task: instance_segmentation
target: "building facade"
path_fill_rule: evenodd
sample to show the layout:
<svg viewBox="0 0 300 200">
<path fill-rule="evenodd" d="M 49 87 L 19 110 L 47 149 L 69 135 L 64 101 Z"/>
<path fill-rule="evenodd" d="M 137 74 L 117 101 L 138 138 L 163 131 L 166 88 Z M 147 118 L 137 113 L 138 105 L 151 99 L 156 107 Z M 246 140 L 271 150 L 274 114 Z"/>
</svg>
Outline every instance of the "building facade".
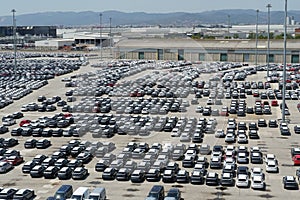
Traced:
<svg viewBox="0 0 300 200">
<path fill-rule="evenodd" d="M 195 40 L 186 38 L 188 39 L 127 39 L 119 41 L 115 46 L 115 57 L 122 59 L 143 59 L 166 60 L 182 60 L 210 62 L 214 61 L 231 62 L 243 62 L 252 63 L 256 62 L 256 55 L 258 63 L 267 63 L 267 40 L 259 40 L 256 47 L 256 40 L 236 40 L 232 39 L 226 40 Z M 283 63 L 283 46 L 284 48 L 283 40 L 270 40 L 270 50 L 269 61 L 272 63 Z M 299 63 L 300 40 L 292 39 L 294 40 L 288 40 L 287 47 L 287 63 Z"/>
</svg>

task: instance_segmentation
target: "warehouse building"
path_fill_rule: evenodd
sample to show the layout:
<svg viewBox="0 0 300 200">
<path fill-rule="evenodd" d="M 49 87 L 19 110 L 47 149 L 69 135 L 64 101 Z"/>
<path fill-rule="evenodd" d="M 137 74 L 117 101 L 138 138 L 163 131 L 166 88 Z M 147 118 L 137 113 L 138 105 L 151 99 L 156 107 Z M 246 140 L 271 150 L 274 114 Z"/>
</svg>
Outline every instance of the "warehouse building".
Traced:
<svg viewBox="0 0 300 200">
<path fill-rule="evenodd" d="M 57 29 L 56 26 L 17 26 L 16 29 L 17 34 L 20 36 L 45 36 L 54 38 L 57 37 L 56 30 Z M 0 37 L 12 36 L 13 34 L 13 27 L 11 26 L 0 26 Z"/>
<path fill-rule="evenodd" d="M 257 59 L 258 63 L 267 63 L 267 40 L 259 40 L 256 50 L 256 40 L 232 40 L 234 39 L 226 40 L 194 40 L 189 38 L 185 39 L 155 39 L 128 39 L 120 40 L 115 46 L 115 54 L 116 58 L 125 59 L 143 59 L 166 60 L 178 60 L 201 61 L 205 61 L 209 62 L 213 61 L 232 62 L 245 62 L 254 63 L 256 60 L 256 51 L 257 53 Z M 269 61 L 272 63 L 283 63 L 283 49 L 284 45 L 282 40 L 270 40 L 270 52 Z M 299 44 L 300 40 L 288 40 L 287 47 L 287 63 L 299 63 L 299 51 L 300 53 Z"/>
<path fill-rule="evenodd" d="M 39 50 L 56 50 L 66 48 L 72 48 L 70 47 L 74 46 L 74 39 L 46 39 L 48 40 L 35 41 L 35 48 Z"/>
</svg>

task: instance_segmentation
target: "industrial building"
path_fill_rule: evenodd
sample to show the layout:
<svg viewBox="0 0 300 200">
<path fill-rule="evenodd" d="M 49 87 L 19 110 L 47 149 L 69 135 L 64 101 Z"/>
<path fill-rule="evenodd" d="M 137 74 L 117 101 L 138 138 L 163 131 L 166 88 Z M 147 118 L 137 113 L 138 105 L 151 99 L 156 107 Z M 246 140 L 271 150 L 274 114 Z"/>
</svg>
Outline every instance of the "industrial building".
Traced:
<svg viewBox="0 0 300 200">
<path fill-rule="evenodd" d="M 127 59 L 143 59 L 166 60 L 178 60 L 201 61 L 211 62 L 209 61 L 235 62 L 247 62 L 252 63 L 256 62 L 256 54 L 258 63 L 267 63 L 267 40 L 259 40 L 256 49 L 256 41 L 254 40 L 225 39 L 215 40 L 194 40 L 189 38 L 183 39 L 163 39 L 149 38 L 147 39 L 125 39 L 118 42 L 115 46 L 115 54 L 116 58 Z M 283 49 L 284 47 L 283 40 L 270 40 L 270 52 L 269 61 L 272 63 L 283 63 Z M 299 51 L 300 53 L 299 44 L 300 40 L 292 39 L 294 40 L 288 40 L 287 45 L 287 63 L 299 63 Z"/>
<path fill-rule="evenodd" d="M 57 37 L 56 30 L 57 29 L 56 26 L 17 26 L 16 29 L 18 36 L 45 36 L 54 38 Z M 13 34 L 13 27 L 11 26 L 0 26 L 0 37 L 5 37 L 14 35 Z"/>
<path fill-rule="evenodd" d="M 39 50 L 56 50 L 66 48 L 66 47 L 69 48 L 73 46 L 74 46 L 74 40 L 72 39 L 49 39 L 45 40 L 35 41 L 35 48 Z"/>
</svg>

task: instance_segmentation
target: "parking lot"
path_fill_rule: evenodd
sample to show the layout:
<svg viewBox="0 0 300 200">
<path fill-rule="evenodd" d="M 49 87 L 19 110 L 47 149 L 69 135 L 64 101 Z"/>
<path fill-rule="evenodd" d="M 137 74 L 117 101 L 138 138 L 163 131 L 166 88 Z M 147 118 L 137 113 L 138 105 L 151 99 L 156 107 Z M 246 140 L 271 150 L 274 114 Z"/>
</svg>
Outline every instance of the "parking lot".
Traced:
<svg viewBox="0 0 300 200">
<path fill-rule="evenodd" d="M 141 183 L 132 183 L 131 181 L 103 180 L 102 173 L 95 171 L 95 164 L 104 156 L 95 156 L 85 166 L 90 174 L 84 180 L 66 180 L 38 178 L 31 178 L 29 174 L 23 174 L 22 169 L 23 163 L 17 166 L 12 170 L 1 175 L 1 187 L 32 188 L 37 195 L 35 199 L 46 199 L 54 194 L 61 184 L 71 184 L 75 189 L 81 186 L 92 188 L 99 187 L 106 187 L 108 199 L 125 199 L 140 200 L 145 198 L 153 185 L 164 185 L 166 191 L 173 187 L 181 189 L 183 199 L 282 199 L 287 197 L 291 199 L 297 199 L 298 190 L 287 190 L 283 188 L 282 177 L 289 175 L 295 176 L 297 166 L 292 165 L 291 148 L 300 147 L 298 135 L 294 133 L 294 126 L 299 124 L 299 112 L 297 108 L 298 100 L 285 100 L 290 114 L 286 116 L 291 135 L 282 135 L 279 128 L 271 128 L 267 125 L 270 119 L 276 120 L 280 125 L 281 115 L 280 106 L 271 106 L 271 101 L 276 100 L 281 103 L 281 99 L 262 98 L 260 94 L 278 88 L 278 83 L 270 83 L 270 89 L 250 87 L 252 94 L 245 92 L 245 97 L 239 96 L 235 99 L 232 95 L 236 92 L 240 95 L 241 83 L 266 82 L 266 70 L 258 70 L 254 73 L 248 72 L 255 69 L 251 66 L 229 65 L 211 64 L 198 64 L 163 62 L 140 62 L 136 61 L 118 62 L 106 62 L 97 67 L 92 66 L 98 63 L 97 60 L 90 60 L 90 64 L 70 73 L 57 76 L 53 79 L 49 79 L 47 84 L 1 109 L 1 118 L 5 116 L 21 110 L 22 106 L 34 102 L 40 105 L 41 103 L 37 101 L 38 97 L 43 96 L 50 98 L 57 96 L 66 101 L 74 118 L 74 127 L 78 128 L 79 137 L 47 137 L 53 145 L 45 149 L 25 149 L 23 143 L 34 136 L 13 136 L 20 142 L 13 149 L 19 150 L 25 161 L 30 161 L 38 154 L 44 154 L 50 156 L 71 140 L 76 139 L 93 142 L 98 141 L 102 143 L 111 142 L 117 147 L 110 152 L 117 156 L 122 153 L 129 142 L 153 144 L 158 143 L 164 148 L 174 149 L 176 144 L 184 144 L 187 148 L 197 140 L 193 137 L 200 123 L 202 117 L 214 124 L 212 128 L 203 127 L 201 139 L 196 143 L 199 148 L 202 144 L 209 144 L 212 149 L 216 145 L 222 145 L 225 151 L 228 145 L 238 146 L 246 146 L 250 152 L 251 147 L 259 147 L 264 157 L 268 154 L 274 154 L 278 162 L 279 173 L 267 173 L 265 163 L 255 164 L 251 162 L 244 164 L 237 163 L 237 166 L 247 166 L 250 170 L 254 167 L 262 168 L 265 175 L 266 190 L 255 190 L 251 188 L 251 184 L 245 188 L 234 186 L 223 186 L 219 184 L 215 186 L 209 186 L 205 183 L 198 185 L 187 183 L 164 183 L 162 178 L 164 170 L 161 171 L 161 179 L 157 182 L 151 182 L 147 180 Z M 233 142 L 225 142 L 225 137 L 216 137 L 215 133 L 220 129 L 227 131 L 229 118 L 234 118 L 237 124 L 244 121 L 247 125 L 251 122 L 256 122 L 260 119 L 266 119 L 267 127 L 258 127 L 259 139 L 253 139 L 248 136 L 248 127 L 246 133 L 248 141 L 240 144 L 237 137 Z M 51 117 L 61 112 L 62 107 L 56 106 L 56 110 L 47 112 L 31 111 L 23 112 L 24 118 L 16 120 L 16 124 L 9 126 L 9 132 L 0 136 L 4 138 L 12 137 L 10 131 L 18 126 L 23 119 L 33 121 L 43 116 Z M 239 104 L 245 100 L 245 108 L 250 107 L 255 108 L 257 101 L 266 110 L 267 101 L 271 110 L 271 114 L 240 113 L 233 113 L 239 110 Z M 229 85 L 223 79 L 227 72 L 234 71 L 245 72 L 249 69 L 245 80 L 236 80 L 228 81 Z M 181 169 L 185 169 L 191 174 L 193 167 L 183 167 L 183 160 L 172 159 L 170 154 L 165 164 L 172 161 L 178 163 Z M 222 167 L 214 169 L 208 166 L 207 171 L 217 173 L 221 179 Z M 211 106 L 211 112 L 218 108 L 218 114 L 204 114 L 206 106 Z M 108 125 L 99 120 L 105 118 L 114 118 L 115 122 Z M 73 91 L 74 101 L 67 101 L 66 91 Z M 206 157 L 210 163 L 212 154 L 204 155 L 197 153 L 197 157 Z M 228 106 L 228 114 L 222 116 L 221 111 L 224 106 Z M 176 134 L 174 130 L 179 126 L 179 121 L 184 122 L 180 127 L 180 133 Z M 137 163 L 141 162 L 143 158 L 129 158 Z M 221 104 L 216 105 L 215 100 L 220 98 Z M 196 111 L 200 106 L 204 109 L 201 113 Z M 231 111 L 232 103 L 237 106 Z M 254 97 L 256 90 L 260 96 Z M 185 132 L 189 133 L 187 137 L 183 137 Z M 226 93 L 230 93 L 230 97 L 226 98 Z M 225 95 L 218 98 L 218 93 Z M 168 121 L 171 127 L 166 128 Z M 225 158 L 222 154 L 222 165 Z M 211 93 L 205 95 L 206 90 Z M 210 96 L 215 92 L 217 96 Z M 198 91 L 200 95 L 196 97 Z M 204 85 L 200 86 L 202 81 Z"/>
</svg>

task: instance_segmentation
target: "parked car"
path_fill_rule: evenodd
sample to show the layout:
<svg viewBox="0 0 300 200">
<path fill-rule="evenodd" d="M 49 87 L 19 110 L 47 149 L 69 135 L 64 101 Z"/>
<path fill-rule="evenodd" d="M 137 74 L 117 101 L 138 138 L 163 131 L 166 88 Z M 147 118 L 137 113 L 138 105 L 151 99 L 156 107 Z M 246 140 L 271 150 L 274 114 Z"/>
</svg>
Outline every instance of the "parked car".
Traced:
<svg viewBox="0 0 300 200">
<path fill-rule="evenodd" d="M 299 188 L 299 186 L 297 182 L 295 177 L 293 176 L 284 176 L 282 181 L 283 183 L 284 189 L 291 189 L 298 190 Z"/>
<path fill-rule="evenodd" d="M 0 164 L 0 173 L 6 173 L 12 169 L 13 169 L 13 165 L 10 163 L 5 161 L 1 161 Z"/>
</svg>

